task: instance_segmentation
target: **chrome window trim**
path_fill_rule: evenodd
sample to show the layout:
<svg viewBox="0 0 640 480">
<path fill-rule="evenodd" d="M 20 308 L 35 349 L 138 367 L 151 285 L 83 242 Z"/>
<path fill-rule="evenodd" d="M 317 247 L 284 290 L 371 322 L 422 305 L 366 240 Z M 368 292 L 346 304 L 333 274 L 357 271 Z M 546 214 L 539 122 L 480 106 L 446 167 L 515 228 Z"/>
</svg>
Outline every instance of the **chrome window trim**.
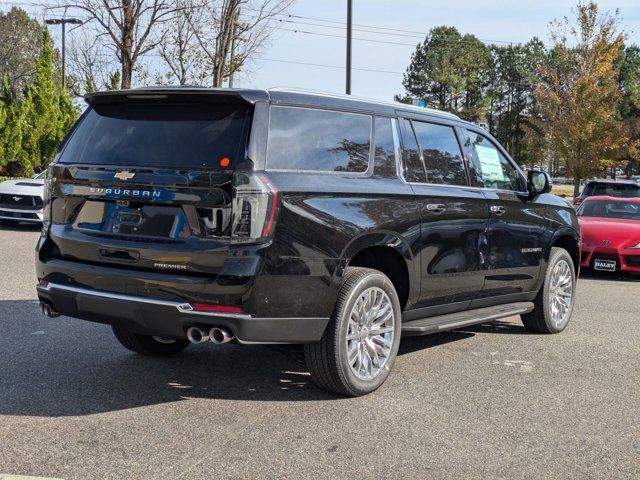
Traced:
<svg viewBox="0 0 640 480">
<path fill-rule="evenodd" d="M 265 153 L 265 171 L 269 172 L 296 173 L 312 173 L 336 175 L 344 175 L 362 177 L 370 176 L 373 172 L 374 136 L 374 115 L 369 113 L 363 113 L 324 107 L 304 106 L 288 104 L 271 104 L 269 110 L 269 117 L 267 129 Z M 369 117 L 370 130 L 369 137 L 369 156 L 367 168 L 364 172 L 323 170 L 293 169 L 269 168 L 269 139 L 271 128 L 271 111 L 275 108 L 290 108 L 310 110 L 318 110 L 336 113 Z"/>
</svg>

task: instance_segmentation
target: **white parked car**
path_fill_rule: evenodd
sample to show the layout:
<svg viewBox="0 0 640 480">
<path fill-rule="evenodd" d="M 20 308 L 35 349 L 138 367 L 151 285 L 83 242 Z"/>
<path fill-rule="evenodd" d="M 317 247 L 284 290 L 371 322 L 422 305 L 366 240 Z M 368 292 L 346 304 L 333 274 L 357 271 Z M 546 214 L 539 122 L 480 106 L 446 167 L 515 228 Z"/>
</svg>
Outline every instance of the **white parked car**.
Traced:
<svg viewBox="0 0 640 480">
<path fill-rule="evenodd" d="M 0 223 L 15 225 L 21 222 L 41 223 L 43 218 L 43 200 L 45 171 L 29 179 L 8 180 L 0 183 Z"/>
</svg>

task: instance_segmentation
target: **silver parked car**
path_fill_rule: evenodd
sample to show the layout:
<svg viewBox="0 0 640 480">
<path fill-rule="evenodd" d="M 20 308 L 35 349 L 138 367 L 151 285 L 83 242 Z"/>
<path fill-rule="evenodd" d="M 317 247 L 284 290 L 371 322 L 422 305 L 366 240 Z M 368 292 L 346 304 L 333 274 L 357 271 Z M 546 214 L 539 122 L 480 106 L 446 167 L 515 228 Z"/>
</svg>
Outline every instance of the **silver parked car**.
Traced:
<svg viewBox="0 0 640 480">
<path fill-rule="evenodd" d="M 16 225 L 21 222 L 41 223 L 43 218 L 43 203 L 44 183 L 46 174 L 46 170 L 30 179 L 8 180 L 0 183 L 0 223 L 7 225 Z"/>
</svg>

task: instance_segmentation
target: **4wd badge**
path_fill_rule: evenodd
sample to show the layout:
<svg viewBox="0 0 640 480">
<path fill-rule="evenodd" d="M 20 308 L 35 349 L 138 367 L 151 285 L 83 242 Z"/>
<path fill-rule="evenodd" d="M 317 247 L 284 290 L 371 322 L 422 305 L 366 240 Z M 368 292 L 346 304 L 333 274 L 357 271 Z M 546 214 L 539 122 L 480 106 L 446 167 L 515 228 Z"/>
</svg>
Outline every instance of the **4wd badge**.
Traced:
<svg viewBox="0 0 640 480">
<path fill-rule="evenodd" d="M 135 175 L 135 173 L 132 173 L 128 171 L 122 171 L 115 174 L 114 177 L 120 180 L 128 180 L 132 179 Z"/>
</svg>

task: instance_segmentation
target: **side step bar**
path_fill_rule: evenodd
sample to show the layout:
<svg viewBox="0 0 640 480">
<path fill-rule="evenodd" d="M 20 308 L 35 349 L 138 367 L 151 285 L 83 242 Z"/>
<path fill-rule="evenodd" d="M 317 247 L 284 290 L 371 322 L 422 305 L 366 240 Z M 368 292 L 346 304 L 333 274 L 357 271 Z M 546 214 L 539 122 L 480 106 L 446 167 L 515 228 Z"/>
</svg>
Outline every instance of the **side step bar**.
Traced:
<svg viewBox="0 0 640 480">
<path fill-rule="evenodd" d="M 533 302 L 518 302 L 513 303 L 459 312 L 443 315 L 435 316 L 403 323 L 402 328 L 402 332 L 403 336 L 413 336 L 422 335 L 459 328 L 476 324 L 485 323 L 515 315 L 524 314 L 530 312 L 535 308 Z"/>
</svg>

